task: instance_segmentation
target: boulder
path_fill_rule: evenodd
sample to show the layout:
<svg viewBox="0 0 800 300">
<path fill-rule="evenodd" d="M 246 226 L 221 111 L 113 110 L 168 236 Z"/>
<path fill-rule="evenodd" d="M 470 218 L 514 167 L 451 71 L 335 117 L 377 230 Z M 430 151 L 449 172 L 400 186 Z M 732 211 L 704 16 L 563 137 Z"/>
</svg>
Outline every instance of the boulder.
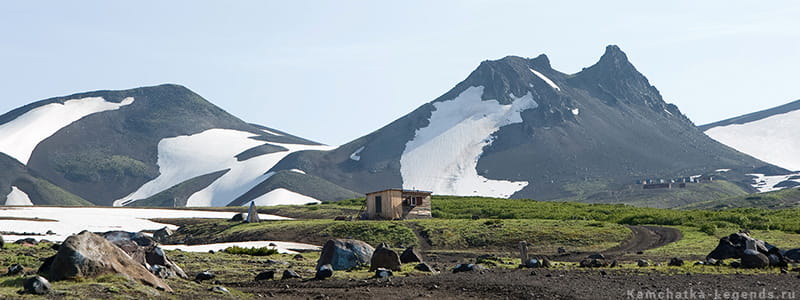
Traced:
<svg viewBox="0 0 800 300">
<path fill-rule="evenodd" d="M 405 249 L 400 256 L 400 260 L 403 264 L 407 263 L 418 262 L 424 262 L 423 257 L 419 250 L 412 246 Z"/>
<path fill-rule="evenodd" d="M 334 270 L 349 270 L 369 263 L 375 249 L 368 244 L 362 241 L 350 239 L 333 239 L 326 242 L 322 249 L 316 268 L 326 264 L 330 264 Z"/>
<path fill-rule="evenodd" d="M 387 269 L 383 268 L 377 268 L 375 271 L 375 273 L 374 278 L 378 278 L 378 279 L 382 278 L 386 278 L 394 276 L 392 270 Z"/>
<path fill-rule="evenodd" d="M 547 258 L 543 258 L 541 261 L 542 267 L 546 268 L 550 268 L 554 266 L 553 265 L 551 261 Z"/>
<path fill-rule="evenodd" d="M 420 271 L 424 272 L 437 273 L 437 272 L 433 267 L 426 263 L 423 262 L 416 265 L 415 265 L 414 269 Z"/>
<path fill-rule="evenodd" d="M 39 295 L 43 295 L 49 293 L 51 289 L 51 285 L 48 280 L 40 276 L 36 276 L 25 279 L 23 283 L 24 292 L 27 293 Z"/>
<path fill-rule="evenodd" d="M 195 280 L 195 281 L 200 282 L 202 281 L 214 279 L 216 276 L 215 274 L 208 271 L 204 271 L 197 274 L 196 273 Z"/>
<path fill-rule="evenodd" d="M 0 249 L 3 249 L 4 247 L 5 242 L 3 238 L 2 237 L 1 235 L 0 237 Z"/>
<path fill-rule="evenodd" d="M 247 215 L 246 213 L 238 213 L 234 215 L 230 220 L 231 221 L 237 222 L 241 222 L 245 220 Z"/>
<path fill-rule="evenodd" d="M 270 280 L 274 279 L 274 276 L 276 271 L 274 270 L 265 270 L 256 275 L 255 280 L 258 281 L 266 280 Z"/>
<path fill-rule="evenodd" d="M 37 245 L 38 243 L 38 241 L 36 239 L 32 238 L 23 238 L 25 239 L 20 239 L 15 241 L 14 244 L 27 245 Z"/>
<path fill-rule="evenodd" d="M 770 265 L 769 258 L 764 254 L 752 249 L 746 249 L 742 255 L 741 260 L 741 266 L 744 268 L 764 268 Z"/>
<path fill-rule="evenodd" d="M 8 267 L 8 271 L 6 275 L 11 276 L 17 275 L 21 274 L 24 270 L 24 268 L 22 265 L 18 264 L 12 264 L 12 265 Z"/>
<path fill-rule="evenodd" d="M 174 231 L 165 226 L 165 227 L 162 228 L 154 232 L 152 238 L 159 243 L 165 244 L 169 242 L 169 238 L 174 234 Z"/>
<path fill-rule="evenodd" d="M 188 275 L 178 266 L 168 259 L 163 250 L 158 245 L 156 240 L 140 232 L 110 231 L 102 234 L 104 238 L 111 242 L 121 249 L 136 261 L 140 263 L 152 273 L 164 278 L 176 276 L 185 279 L 189 279 Z"/>
<path fill-rule="evenodd" d="M 542 266 L 541 261 L 535 258 L 531 258 L 527 260 L 526 259 L 524 266 L 527 268 L 538 268 Z"/>
<path fill-rule="evenodd" d="M 282 280 L 289 279 L 298 278 L 296 279 L 303 278 L 293 270 L 291 269 L 285 269 L 282 275 Z"/>
<path fill-rule="evenodd" d="M 579 264 L 580 267 L 589 268 L 595 268 L 604 267 L 608 266 L 608 262 L 607 264 L 603 259 L 583 259 Z"/>
<path fill-rule="evenodd" d="M 453 268 L 452 272 L 454 273 L 467 272 L 484 270 L 484 268 L 479 265 L 475 264 L 458 264 Z"/>
<path fill-rule="evenodd" d="M 222 294 L 230 294 L 230 292 L 227 288 L 220 286 L 215 286 L 211 288 L 210 287 L 209 291 Z"/>
<path fill-rule="evenodd" d="M 650 266 L 650 262 L 647 260 L 641 259 L 637 261 L 637 266 L 640 267 L 648 267 Z"/>
<path fill-rule="evenodd" d="M 150 286 L 171 292 L 172 288 L 162 280 L 154 275 L 141 264 L 133 259 L 121 249 L 99 235 L 86 231 L 70 236 L 62 243 L 49 268 L 49 279 L 56 281 L 81 277 L 90 278 L 106 274 L 120 274 Z"/>
<path fill-rule="evenodd" d="M 374 250 L 372 256 L 370 260 L 370 271 L 374 271 L 378 268 L 384 268 L 389 269 L 393 271 L 401 271 L 401 263 L 399 255 L 394 251 L 388 248 L 388 244 L 382 243 L 378 248 Z"/>
<path fill-rule="evenodd" d="M 678 258 L 673 258 L 669 261 L 668 266 L 682 266 L 684 265 L 684 261 Z"/>
<path fill-rule="evenodd" d="M 748 248 L 748 244 L 755 250 L 762 253 L 769 253 L 769 248 L 773 248 L 763 241 L 755 239 L 749 236 L 749 234 L 745 232 L 738 232 L 725 237 L 721 238 L 716 248 L 709 253 L 706 260 L 712 259 L 717 260 L 722 260 L 730 258 L 738 259 L 742 257 L 743 252 Z"/>
<path fill-rule="evenodd" d="M 782 255 L 786 258 L 790 260 L 792 260 L 796 262 L 800 262 L 800 248 L 796 249 L 792 249 L 787 251 Z"/>
<path fill-rule="evenodd" d="M 562 247 L 558 247 L 557 249 L 557 253 L 560 254 L 565 254 L 567 252 L 566 248 Z"/>
<path fill-rule="evenodd" d="M 319 280 L 323 280 L 323 279 L 332 277 L 333 273 L 333 269 L 331 265 L 327 264 L 318 268 L 315 275 L 315 279 Z"/>
<path fill-rule="evenodd" d="M 596 253 L 591 255 L 590 255 L 586 258 L 593 259 L 605 259 L 604 255 L 600 253 Z"/>
<path fill-rule="evenodd" d="M 609 265 L 610 268 L 615 268 L 620 266 L 620 264 L 617 260 L 613 260 Z"/>
<path fill-rule="evenodd" d="M 257 223 L 261 221 L 258 213 L 255 207 L 255 202 L 251 201 L 245 221 L 245 222 L 250 223 Z"/>
</svg>

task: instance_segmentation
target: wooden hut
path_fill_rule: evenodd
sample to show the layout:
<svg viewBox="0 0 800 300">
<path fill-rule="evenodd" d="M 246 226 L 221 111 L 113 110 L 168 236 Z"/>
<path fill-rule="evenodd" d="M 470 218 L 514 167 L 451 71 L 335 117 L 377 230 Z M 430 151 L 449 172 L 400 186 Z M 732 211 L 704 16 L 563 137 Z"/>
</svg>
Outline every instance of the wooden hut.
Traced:
<svg viewBox="0 0 800 300">
<path fill-rule="evenodd" d="M 408 219 L 431 218 L 431 205 L 430 201 L 432 192 L 426 191 L 395 189 L 387 189 L 366 194 L 366 214 L 368 219 L 384 219 L 389 220 Z"/>
</svg>

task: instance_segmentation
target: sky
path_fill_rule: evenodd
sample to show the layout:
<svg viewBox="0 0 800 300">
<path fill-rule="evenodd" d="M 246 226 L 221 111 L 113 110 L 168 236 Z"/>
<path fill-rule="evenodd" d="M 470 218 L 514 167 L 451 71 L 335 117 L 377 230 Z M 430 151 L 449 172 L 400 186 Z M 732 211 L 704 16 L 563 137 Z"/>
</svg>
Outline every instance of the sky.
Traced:
<svg viewBox="0 0 800 300">
<path fill-rule="evenodd" d="M 547 54 L 554 69 L 571 74 L 595 63 L 609 44 L 619 45 L 633 63 L 665 97 L 698 125 L 784 104 L 800 98 L 796 75 L 800 62 L 800 1 L 508 1 L 504 0 L 424 1 L 194 1 L 5 1 L 0 4 L 0 114 L 37 100 L 95 90 L 115 90 L 170 83 L 182 84 L 227 111 L 248 122 L 260 124 L 331 145 L 339 145 L 372 132 L 448 91 L 484 61 L 511 55 L 530 57 Z"/>
</svg>

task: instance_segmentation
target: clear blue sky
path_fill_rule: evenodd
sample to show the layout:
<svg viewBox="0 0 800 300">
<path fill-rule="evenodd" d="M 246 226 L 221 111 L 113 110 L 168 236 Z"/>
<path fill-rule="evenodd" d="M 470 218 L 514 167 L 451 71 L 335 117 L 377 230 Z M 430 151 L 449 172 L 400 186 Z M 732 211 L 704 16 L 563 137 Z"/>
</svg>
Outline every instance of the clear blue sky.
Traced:
<svg viewBox="0 0 800 300">
<path fill-rule="evenodd" d="M 617 44 L 661 92 L 667 102 L 674 103 L 698 125 L 800 99 L 797 71 L 800 66 L 800 1 L 485 1 L 7 1 L 0 4 L 0 111 L 4 112 L 36 100 L 91 90 L 131 88 L 166 83 L 181 83 L 239 118 L 329 144 L 340 144 L 371 132 L 444 93 L 464 78 L 483 60 L 513 55 L 532 57 L 547 53 L 555 69 L 572 74 L 596 62 L 607 44 Z"/>
</svg>

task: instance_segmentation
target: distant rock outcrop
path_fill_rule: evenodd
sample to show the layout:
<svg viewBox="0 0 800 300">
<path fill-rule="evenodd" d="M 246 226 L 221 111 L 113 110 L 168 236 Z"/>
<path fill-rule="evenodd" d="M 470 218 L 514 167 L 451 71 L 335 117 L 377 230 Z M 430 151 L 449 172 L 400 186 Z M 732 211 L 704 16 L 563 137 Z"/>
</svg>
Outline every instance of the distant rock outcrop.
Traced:
<svg viewBox="0 0 800 300">
<path fill-rule="evenodd" d="M 84 231 L 78 234 L 70 236 L 63 242 L 53 260 L 49 270 L 50 279 L 56 281 L 81 277 L 90 278 L 106 274 L 120 274 L 150 286 L 172 292 L 171 287 L 160 278 L 156 277 L 140 263 L 134 260 L 120 248 L 101 236 L 87 231 Z"/>
<path fill-rule="evenodd" d="M 352 239 L 333 239 L 327 241 L 323 247 L 321 254 L 316 267 L 318 269 L 323 265 L 330 264 L 334 270 L 346 270 L 365 265 L 369 263 L 375 249 L 365 242 Z"/>
</svg>

